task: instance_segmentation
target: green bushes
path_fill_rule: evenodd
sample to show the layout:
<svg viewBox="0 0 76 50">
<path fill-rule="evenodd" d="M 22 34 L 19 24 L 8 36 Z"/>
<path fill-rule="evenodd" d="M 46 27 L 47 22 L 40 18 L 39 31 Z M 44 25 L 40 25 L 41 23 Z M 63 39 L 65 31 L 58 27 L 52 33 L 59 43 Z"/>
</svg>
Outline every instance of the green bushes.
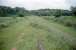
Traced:
<svg viewBox="0 0 76 50">
<path fill-rule="evenodd" d="M 1 23 L 0 28 L 4 28 L 8 27 L 8 24 L 2 24 Z"/>
<path fill-rule="evenodd" d="M 56 21 L 54 19 L 54 21 L 62 24 L 66 26 L 76 28 L 76 18 L 72 16 L 60 16 L 62 17 L 56 18 L 55 17 Z"/>
<path fill-rule="evenodd" d="M 55 15 L 56 18 L 61 16 L 62 15 L 57 15 L 59 14 Z"/>
<path fill-rule="evenodd" d="M 0 17 L 0 30 L 4 28 L 6 28 L 10 26 L 15 23 L 17 23 L 20 19 L 21 21 L 21 18 L 15 17 Z"/>
<path fill-rule="evenodd" d="M 63 25 L 71 27 L 73 25 L 69 22 L 67 22 Z"/>
<path fill-rule="evenodd" d="M 5 44 L 3 40 L 1 42 L 1 38 L 0 40 L 0 50 L 3 50 L 3 45 Z"/>
<path fill-rule="evenodd" d="M 17 15 L 20 17 L 24 17 L 24 15 L 22 14 Z"/>
</svg>

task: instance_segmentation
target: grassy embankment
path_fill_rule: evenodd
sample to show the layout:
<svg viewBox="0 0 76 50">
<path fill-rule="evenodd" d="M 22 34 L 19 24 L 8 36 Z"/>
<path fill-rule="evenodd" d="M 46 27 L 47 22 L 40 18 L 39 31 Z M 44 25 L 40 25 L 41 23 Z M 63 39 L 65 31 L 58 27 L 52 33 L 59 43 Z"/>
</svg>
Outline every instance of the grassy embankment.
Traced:
<svg viewBox="0 0 76 50">
<path fill-rule="evenodd" d="M 76 43 L 75 44 L 76 40 L 76 31 L 72 29 L 67 27 L 60 24 L 56 24 L 58 23 L 51 21 L 53 20 L 47 20 L 42 17 L 32 16 L 26 16 L 28 17 L 23 18 L 25 17 L 15 19 L 12 24 L 8 27 L 1 30 L 0 33 L 0 50 L 12 50 L 14 48 L 18 50 L 39 50 L 41 49 L 38 47 L 43 46 L 41 48 L 43 48 L 45 50 L 71 50 L 75 49 Z"/>
</svg>

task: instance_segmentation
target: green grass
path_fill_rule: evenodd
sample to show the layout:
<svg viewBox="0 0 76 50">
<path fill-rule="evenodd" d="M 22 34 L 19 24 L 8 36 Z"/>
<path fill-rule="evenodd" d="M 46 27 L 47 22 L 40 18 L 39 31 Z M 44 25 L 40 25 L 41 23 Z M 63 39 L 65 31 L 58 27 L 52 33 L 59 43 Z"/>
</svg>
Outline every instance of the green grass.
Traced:
<svg viewBox="0 0 76 50">
<path fill-rule="evenodd" d="M 0 33 L 0 50 L 12 50 L 12 48 L 16 48 L 18 50 L 39 50 L 38 46 L 36 45 L 38 45 L 38 41 L 42 42 L 41 43 L 41 44 L 45 50 L 71 50 L 75 49 L 76 43 L 75 44 L 76 40 L 76 31 L 72 29 L 56 23 L 57 22 L 53 22 L 51 19 L 50 21 L 45 19 L 41 17 L 35 16 L 28 16 L 26 17 L 25 17 L 14 19 L 19 22 L 14 23 L 14 22 L 10 25 L 12 26 L 10 26 L 5 29 L 6 28 L 2 29 L 2 31 Z"/>
</svg>

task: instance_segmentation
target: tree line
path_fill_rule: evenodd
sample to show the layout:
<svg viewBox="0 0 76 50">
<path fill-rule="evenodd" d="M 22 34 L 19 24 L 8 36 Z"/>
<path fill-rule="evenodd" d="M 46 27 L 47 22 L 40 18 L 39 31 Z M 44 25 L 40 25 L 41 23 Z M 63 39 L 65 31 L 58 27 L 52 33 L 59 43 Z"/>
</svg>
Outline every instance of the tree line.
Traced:
<svg viewBox="0 0 76 50">
<path fill-rule="evenodd" d="M 17 7 L 13 8 L 5 6 L 0 6 L 0 15 L 1 17 L 14 16 L 25 16 L 23 15 L 28 14 L 28 12 L 25 8 Z"/>
<path fill-rule="evenodd" d="M 13 8 L 5 6 L 0 6 L 0 17 L 13 16 L 20 16 L 21 17 L 29 15 L 44 16 L 57 16 L 55 17 L 64 16 L 73 16 L 71 15 L 76 16 L 76 7 L 71 7 L 71 10 L 67 10 L 59 9 L 45 9 L 33 10 L 29 10 L 31 11 L 24 9 L 26 8 L 21 7 L 17 7 Z"/>
</svg>

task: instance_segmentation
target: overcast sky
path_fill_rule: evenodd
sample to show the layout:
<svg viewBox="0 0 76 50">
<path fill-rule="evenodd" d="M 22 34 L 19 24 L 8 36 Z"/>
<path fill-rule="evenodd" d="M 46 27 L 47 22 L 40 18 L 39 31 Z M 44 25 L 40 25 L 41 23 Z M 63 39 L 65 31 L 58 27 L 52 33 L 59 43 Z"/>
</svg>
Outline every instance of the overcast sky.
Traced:
<svg viewBox="0 0 76 50">
<path fill-rule="evenodd" d="M 55 8 L 60 9 L 69 9 L 71 5 L 72 7 L 72 5 L 75 6 L 76 4 L 76 0 L 0 0 L 0 5 L 2 5 L 14 7 L 25 7 L 25 8 L 30 10 L 33 9 L 39 9 L 44 8 L 57 9 Z"/>
</svg>

